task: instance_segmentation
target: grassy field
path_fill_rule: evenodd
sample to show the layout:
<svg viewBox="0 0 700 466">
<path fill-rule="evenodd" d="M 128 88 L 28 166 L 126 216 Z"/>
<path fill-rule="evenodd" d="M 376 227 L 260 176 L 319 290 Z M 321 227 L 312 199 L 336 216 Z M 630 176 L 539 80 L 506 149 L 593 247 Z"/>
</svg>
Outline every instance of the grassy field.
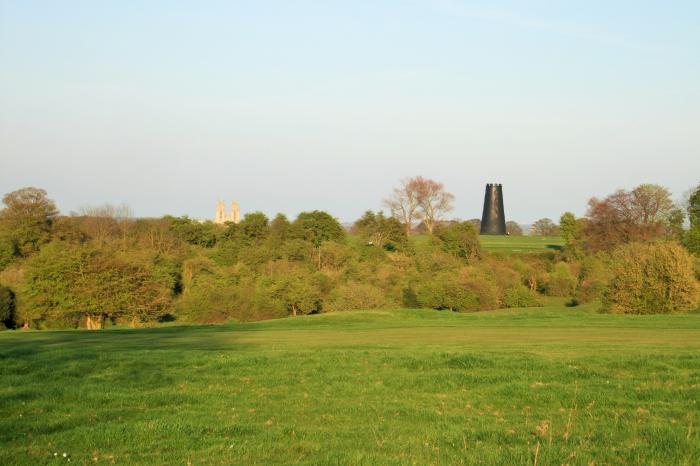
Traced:
<svg viewBox="0 0 700 466">
<path fill-rule="evenodd" d="M 481 235 L 479 238 L 484 249 L 489 251 L 510 253 L 517 252 L 540 252 L 549 250 L 551 251 L 561 249 L 564 244 L 562 237 L 522 236 L 501 236 Z"/>
<path fill-rule="evenodd" d="M 570 308 L 558 305 L 537 309 L 509 310 L 464 315 L 426 310 L 407 310 L 335 313 L 255 323 L 92 332 L 86 331 L 0 332 L 0 464 L 122 464 L 412 464 L 620 464 L 697 465 L 700 458 L 700 315 L 672 316 L 603 316 L 586 307 Z"/>
</svg>

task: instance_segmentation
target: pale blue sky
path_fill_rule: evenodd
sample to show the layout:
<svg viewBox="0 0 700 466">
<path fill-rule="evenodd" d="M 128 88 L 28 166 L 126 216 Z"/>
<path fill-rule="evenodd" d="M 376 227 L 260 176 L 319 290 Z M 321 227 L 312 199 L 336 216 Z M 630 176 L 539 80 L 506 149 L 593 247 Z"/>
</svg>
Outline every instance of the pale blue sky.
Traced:
<svg viewBox="0 0 700 466">
<path fill-rule="evenodd" d="M 0 0 L 0 192 L 30 185 L 46 188 L 65 214 L 85 204 L 129 203 L 137 216 L 187 215 L 200 218 L 213 217 L 217 198 L 238 199 L 243 212 L 261 210 L 271 215 L 281 211 L 293 216 L 301 210 L 324 209 L 345 221 L 356 219 L 365 209 L 376 209 L 400 178 L 418 174 L 442 181 L 456 196 L 455 218 L 480 217 L 484 184 L 503 182 L 507 217 L 525 224 L 544 216 L 556 218 L 567 209 L 583 215 L 588 197 L 647 182 L 663 183 L 677 197 L 700 180 L 700 1 L 506 1 L 474 2 L 457 0 L 355 1 L 56 1 Z"/>
</svg>

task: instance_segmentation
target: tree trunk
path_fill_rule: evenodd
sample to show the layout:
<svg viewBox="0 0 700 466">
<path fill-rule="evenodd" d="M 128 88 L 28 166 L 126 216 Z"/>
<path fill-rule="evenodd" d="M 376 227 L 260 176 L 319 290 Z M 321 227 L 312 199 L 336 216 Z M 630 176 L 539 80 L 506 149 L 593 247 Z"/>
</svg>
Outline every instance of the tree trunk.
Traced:
<svg viewBox="0 0 700 466">
<path fill-rule="evenodd" d="M 101 315 L 97 316 L 86 315 L 86 328 L 90 330 L 98 330 L 102 328 L 102 325 L 104 316 Z"/>
</svg>

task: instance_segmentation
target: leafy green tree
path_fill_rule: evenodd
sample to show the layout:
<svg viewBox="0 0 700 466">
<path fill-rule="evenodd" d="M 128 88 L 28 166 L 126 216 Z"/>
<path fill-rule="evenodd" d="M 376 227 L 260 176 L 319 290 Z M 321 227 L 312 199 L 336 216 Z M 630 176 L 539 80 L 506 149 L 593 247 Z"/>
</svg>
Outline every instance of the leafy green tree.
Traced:
<svg viewBox="0 0 700 466">
<path fill-rule="evenodd" d="M 269 231 L 269 235 L 271 243 L 278 246 L 284 243 L 288 238 L 290 234 L 291 224 L 285 215 L 279 212 L 275 217 L 270 223 Z"/>
<path fill-rule="evenodd" d="M 415 287 L 416 298 L 420 306 L 440 310 L 447 310 L 459 312 L 467 312 L 479 310 L 479 298 L 473 291 L 463 286 L 455 274 L 443 272 L 426 278 L 417 283 Z"/>
<path fill-rule="evenodd" d="M 335 288 L 331 291 L 327 304 L 323 306 L 325 311 L 367 310 L 381 308 L 385 304 L 386 300 L 384 292 L 379 288 L 371 284 L 365 283 L 351 282 Z"/>
<path fill-rule="evenodd" d="M 299 238 L 312 243 L 317 246 L 326 241 L 345 242 L 346 234 L 342 226 L 336 219 L 326 212 L 316 210 L 309 212 L 303 212 L 298 215 L 297 219 L 293 222 L 292 227 L 294 237 Z"/>
<path fill-rule="evenodd" d="M 684 235 L 683 240 L 683 245 L 693 254 L 700 256 L 700 226 L 694 226 L 687 231 Z"/>
<path fill-rule="evenodd" d="M 300 269 L 295 269 L 283 274 L 277 274 L 261 278 L 259 287 L 261 292 L 268 300 L 281 306 L 287 310 L 290 315 L 295 316 L 299 314 L 309 314 L 321 311 L 322 299 L 321 287 L 317 279 L 310 274 Z"/>
<path fill-rule="evenodd" d="M 15 293 L 9 288 L 4 286 L 0 286 L 0 325 L 3 325 L 8 328 L 14 328 L 16 324 L 15 319 Z"/>
<path fill-rule="evenodd" d="M 692 192 L 689 197 L 688 201 L 687 210 L 688 217 L 691 227 L 700 227 L 700 183 Z"/>
<path fill-rule="evenodd" d="M 690 195 L 688 200 L 687 209 L 688 218 L 690 223 L 690 227 L 688 231 L 684 233 L 682 241 L 685 247 L 693 254 L 700 256 L 700 183 Z"/>
<path fill-rule="evenodd" d="M 37 251 L 41 246 L 50 240 L 52 223 L 58 214 L 54 201 L 48 199 L 46 190 L 30 187 L 4 194 L 3 201 L 6 207 L 0 210 L 0 237 L 4 238 L 4 242 L 13 244 L 17 253 L 23 257 Z M 5 250 L 1 253 L 0 260 L 7 261 L 6 256 L 9 249 L 6 245 Z"/>
<path fill-rule="evenodd" d="M 557 262 L 554 267 L 554 270 L 549 274 L 545 280 L 544 286 L 546 294 L 550 296 L 567 297 L 571 296 L 576 288 L 577 280 L 573 274 L 569 265 L 565 262 Z"/>
<path fill-rule="evenodd" d="M 700 286 L 694 275 L 694 266 L 692 258 L 685 249 L 672 242 L 659 242 L 655 243 L 633 243 L 620 247 L 613 253 L 612 260 L 611 279 L 603 295 L 604 308 L 610 313 L 635 314 L 662 314 L 684 312 L 696 309 L 700 295 Z"/>
<path fill-rule="evenodd" d="M 251 213 L 247 213 L 241 221 L 238 227 L 244 240 L 249 243 L 253 242 L 262 241 L 266 239 L 269 233 L 269 220 L 265 214 L 261 212 L 253 212 Z"/>
<path fill-rule="evenodd" d="M 369 244 L 391 251 L 405 248 L 407 241 L 407 237 L 403 225 L 394 217 L 386 217 L 382 211 L 375 213 L 369 210 L 353 224 L 353 232 L 361 237 Z"/>
<path fill-rule="evenodd" d="M 292 238 L 301 239 L 313 245 L 314 249 L 314 257 L 313 261 L 317 270 L 321 270 L 322 264 L 321 251 L 321 247 L 324 242 L 337 242 L 341 243 L 345 242 L 346 236 L 346 232 L 337 220 L 329 214 L 318 210 L 309 212 L 301 212 L 293 223 L 291 229 L 291 234 Z"/>
<path fill-rule="evenodd" d="M 560 218 L 559 229 L 561 235 L 565 242 L 567 246 L 571 245 L 573 241 L 577 234 L 577 230 L 578 224 L 577 220 L 574 214 L 570 212 L 565 212 Z"/>
<path fill-rule="evenodd" d="M 480 257 L 481 253 L 481 248 L 477 232 L 476 232 L 472 223 L 466 220 L 465 222 L 440 225 L 436 228 L 435 235 L 439 242 L 443 250 L 457 257 L 471 261 Z"/>
<path fill-rule="evenodd" d="M 543 305 L 542 299 L 537 294 L 532 292 L 522 285 L 520 286 L 512 287 L 505 290 L 503 301 L 503 305 L 508 308 L 536 307 Z"/>
<path fill-rule="evenodd" d="M 159 279 L 151 264 L 129 257 L 122 257 L 118 254 L 105 249 L 86 246 L 75 246 L 57 242 L 44 247 L 28 264 L 24 291 L 28 302 L 26 308 L 29 312 L 24 319 L 36 322 L 59 322 L 76 325 L 82 321 L 89 328 L 101 328 L 106 320 L 126 320 L 133 323 L 157 319 L 166 312 L 173 292 Z"/>
<path fill-rule="evenodd" d="M 217 226 L 212 222 L 205 222 L 201 223 L 185 216 L 177 218 L 171 218 L 171 222 L 170 229 L 182 240 L 190 244 L 210 248 L 216 244 L 217 238 Z"/>
<path fill-rule="evenodd" d="M 10 235 L 2 232 L 0 232 L 0 271 L 9 264 L 18 257 L 19 253 L 16 242 Z"/>
</svg>

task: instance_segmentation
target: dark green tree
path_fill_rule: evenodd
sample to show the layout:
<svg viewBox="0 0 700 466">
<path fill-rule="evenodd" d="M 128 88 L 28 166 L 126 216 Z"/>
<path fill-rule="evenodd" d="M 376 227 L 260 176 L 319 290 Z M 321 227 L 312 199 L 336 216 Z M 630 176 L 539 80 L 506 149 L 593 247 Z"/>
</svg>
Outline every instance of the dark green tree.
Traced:
<svg viewBox="0 0 700 466">
<path fill-rule="evenodd" d="M 571 245 L 573 241 L 577 234 L 578 223 L 576 218 L 574 214 L 570 212 L 565 212 L 560 218 L 559 227 L 560 233 L 565 242 L 567 246 Z"/>
<path fill-rule="evenodd" d="M 300 213 L 292 225 L 292 233 L 294 237 L 313 243 L 317 247 L 326 241 L 340 242 L 344 242 L 346 236 L 346 232 L 340 223 L 336 219 L 326 212 L 316 210 L 309 212 L 304 212 Z"/>
<path fill-rule="evenodd" d="M 435 236 L 438 240 L 440 245 L 443 250 L 457 257 L 465 259 L 469 261 L 479 258 L 481 254 L 481 248 L 477 232 L 476 232 L 472 223 L 466 220 L 465 222 L 440 225 L 435 229 Z"/>
<path fill-rule="evenodd" d="M 26 256 L 38 250 L 40 246 L 50 240 L 52 223 L 58 214 L 54 201 L 48 199 L 46 190 L 30 187 L 7 193 L 2 199 L 6 207 L 0 211 L 0 237 L 4 242 L 12 244 L 19 255 Z M 0 253 L 0 260 L 5 257 L 9 248 L 5 247 L 5 251 Z"/>
<path fill-rule="evenodd" d="M 0 325 L 3 325 L 8 328 L 13 328 L 16 326 L 15 317 L 15 294 L 9 287 L 0 286 Z"/>
<path fill-rule="evenodd" d="M 690 195 L 688 200 L 687 211 L 690 226 L 689 230 L 684 233 L 682 242 L 687 249 L 692 253 L 696 255 L 700 255 L 700 183 Z"/>
<path fill-rule="evenodd" d="M 212 222 L 205 222 L 201 223 L 185 216 L 177 218 L 171 218 L 171 230 L 182 240 L 190 244 L 211 248 L 216 244 L 217 238 L 217 226 Z"/>
<path fill-rule="evenodd" d="M 375 213 L 369 210 L 353 224 L 353 232 L 362 237 L 365 242 L 372 245 L 389 250 L 403 249 L 407 242 L 407 238 L 405 229 L 401 223 L 394 217 L 386 217 L 382 211 Z"/>
<path fill-rule="evenodd" d="M 264 213 L 257 211 L 258 212 L 247 213 L 241 221 L 238 227 L 244 240 L 249 243 L 265 240 L 269 234 L 269 220 Z"/>
</svg>

